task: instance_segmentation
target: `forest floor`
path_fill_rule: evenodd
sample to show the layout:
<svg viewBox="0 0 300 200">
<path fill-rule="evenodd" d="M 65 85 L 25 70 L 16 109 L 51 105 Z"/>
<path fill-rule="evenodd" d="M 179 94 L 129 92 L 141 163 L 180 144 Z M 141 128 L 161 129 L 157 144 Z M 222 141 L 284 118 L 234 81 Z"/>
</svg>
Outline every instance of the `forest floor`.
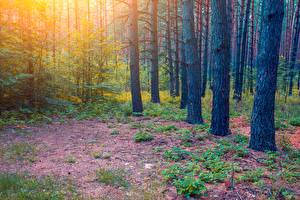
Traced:
<svg viewBox="0 0 300 200">
<path fill-rule="evenodd" d="M 266 153 L 256 152 L 249 149 L 245 143 L 240 155 L 233 158 L 233 154 L 229 150 L 219 157 L 210 159 L 217 164 L 224 163 L 228 164 L 220 167 L 227 168 L 217 170 L 207 166 L 204 155 L 209 148 L 217 146 L 227 148 L 234 148 L 227 145 L 237 135 L 249 136 L 250 128 L 249 120 L 244 117 L 235 118 L 231 119 L 231 128 L 233 135 L 223 138 L 205 134 L 208 128 L 197 128 L 184 122 L 174 122 L 156 118 L 134 117 L 132 122 L 126 123 L 119 123 L 111 118 L 105 121 L 98 119 L 81 120 L 71 119 L 61 119 L 50 124 L 13 126 L 7 127 L 0 131 L 0 146 L 2 150 L 0 154 L 0 173 L 26 173 L 37 177 L 52 176 L 69 183 L 76 187 L 81 193 L 90 198 L 105 199 L 205 199 L 264 199 L 273 195 L 279 199 L 300 198 L 299 173 L 295 175 L 285 174 L 274 178 L 280 170 L 274 171 L 272 165 L 280 162 L 285 153 L 281 152 L 275 158 Z M 195 167 L 194 172 L 198 174 L 201 168 L 205 173 L 223 176 L 206 183 L 198 193 L 207 195 L 202 197 L 193 192 L 193 185 L 190 194 L 183 196 L 178 188 L 183 188 L 183 193 L 189 190 L 189 186 L 185 187 L 185 183 L 171 184 L 177 174 L 167 171 L 178 163 L 182 166 L 189 166 L 197 160 L 196 153 L 199 157 L 199 163 L 203 163 L 200 168 Z M 286 133 L 295 148 L 300 149 L 300 127 L 296 127 Z M 145 142 L 138 142 L 134 139 L 137 133 L 145 130 L 153 135 L 153 139 Z M 232 191 L 230 177 L 232 163 L 234 167 L 234 189 Z M 273 163 L 267 162 L 270 156 Z M 266 171 L 252 171 L 258 169 L 263 169 Z M 217 159 L 224 159 L 218 163 Z M 279 131 L 276 137 L 280 137 Z M 238 138 L 237 143 L 242 142 Z"/>
</svg>

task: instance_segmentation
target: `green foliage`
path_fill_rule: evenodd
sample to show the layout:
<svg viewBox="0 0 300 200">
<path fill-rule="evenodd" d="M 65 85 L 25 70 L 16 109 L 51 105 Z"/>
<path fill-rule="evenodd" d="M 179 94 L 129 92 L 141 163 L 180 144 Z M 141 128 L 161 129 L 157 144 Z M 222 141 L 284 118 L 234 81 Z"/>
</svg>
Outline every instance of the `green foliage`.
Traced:
<svg viewBox="0 0 300 200">
<path fill-rule="evenodd" d="M 180 136 L 180 140 L 186 145 L 190 145 L 191 141 L 192 141 L 193 137 L 194 136 L 192 131 L 188 129 L 180 129 L 178 132 Z"/>
<path fill-rule="evenodd" d="M 97 179 L 98 182 L 103 183 L 116 187 L 125 187 L 129 186 L 129 182 L 126 179 L 126 172 L 123 170 L 112 170 L 103 168 L 99 168 L 101 169 L 95 170 L 95 172 Z"/>
<path fill-rule="evenodd" d="M 189 153 L 181 148 L 179 147 L 173 146 L 170 150 L 165 150 L 167 151 L 163 152 L 163 155 L 166 159 L 171 160 L 177 161 L 186 159 L 189 155 Z"/>
<path fill-rule="evenodd" d="M 206 123 L 202 123 L 204 124 L 196 125 L 194 126 L 194 130 L 200 132 L 207 132 L 208 134 L 210 127 L 210 125 Z"/>
<path fill-rule="evenodd" d="M 253 182 L 251 183 L 257 182 L 263 177 L 267 177 L 266 170 L 262 168 L 255 168 L 257 169 L 252 169 L 247 171 L 242 174 L 244 175 L 241 175 L 237 176 L 238 181 Z"/>
<path fill-rule="evenodd" d="M 112 135 L 116 135 L 119 134 L 119 129 L 115 129 L 112 131 L 111 132 L 110 134 Z"/>
<path fill-rule="evenodd" d="M 153 138 L 153 134 L 150 133 L 142 130 L 138 131 L 140 132 L 137 132 L 134 138 L 135 141 L 138 142 L 142 142 L 151 141 Z"/>
<path fill-rule="evenodd" d="M 294 126 L 300 126 L 300 117 L 293 119 L 290 120 L 290 124 Z"/>
<path fill-rule="evenodd" d="M 70 163 L 78 163 L 72 155 L 67 155 L 65 158 L 65 162 Z"/>
<path fill-rule="evenodd" d="M 47 200 L 52 199 L 59 200 L 63 200 L 67 198 L 70 199 L 83 199 L 80 194 L 77 193 L 71 185 L 67 187 L 55 181 L 49 177 L 44 177 L 41 179 L 36 178 L 18 174 L 0 174 L 0 199 L 15 200 L 22 200 L 26 199 L 39 200 Z"/>
<path fill-rule="evenodd" d="M 174 125 L 163 125 L 165 126 L 160 126 L 154 127 L 154 130 L 159 133 L 163 133 L 168 135 L 169 134 L 170 134 L 175 131 L 178 130 L 178 127 Z"/>
<path fill-rule="evenodd" d="M 143 115 L 154 117 L 158 117 L 159 118 L 168 120 L 173 121 L 184 121 L 186 118 L 186 111 L 184 110 L 176 109 L 168 105 L 154 104 L 146 104 L 144 110 Z"/>
<path fill-rule="evenodd" d="M 197 195 L 199 196 L 209 190 L 205 187 L 205 183 L 202 181 L 189 176 L 185 176 L 181 179 L 174 180 L 173 184 L 176 186 L 177 186 L 177 190 L 178 194 L 184 194 L 184 196 L 188 198 L 192 195 Z"/>
<path fill-rule="evenodd" d="M 278 145 L 282 148 L 283 151 L 290 151 L 293 147 L 293 146 L 290 140 L 291 136 L 287 135 L 288 134 L 284 134 L 280 136 L 279 137 L 277 140 Z"/>
<path fill-rule="evenodd" d="M 3 149 L 3 152 L 6 157 L 6 158 L 20 161 L 29 160 L 27 161 L 33 162 L 35 161 L 34 156 L 35 158 L 35 153 L 36 153 L 38 149 L 32 144 L 21 142 L 19 143 L 12 144 Z"/>
<path fill-rule="evenodd" d="M 137 121 L 132 124 L 127 126 L 128 129 L 140 129 L 144 127 L 144 125 L 139 121 Z"/>
</svg>

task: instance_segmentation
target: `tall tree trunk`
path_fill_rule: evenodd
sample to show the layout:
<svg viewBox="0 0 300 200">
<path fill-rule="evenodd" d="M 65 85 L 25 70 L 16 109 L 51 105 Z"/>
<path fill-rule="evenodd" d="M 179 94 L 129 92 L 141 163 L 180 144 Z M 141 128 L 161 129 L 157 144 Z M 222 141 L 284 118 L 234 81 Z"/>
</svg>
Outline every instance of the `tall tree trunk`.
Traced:
<svg viewBox="0 0 300 200">
<path fill-rule="evenodd" d="M 293 84 L 294 72 L 296 58 L 297 56 L 298 44 L 300 32 L 300 25 L 299 14 L 300 4 L 300 0 L 298 0 L 297 7 L 295 15 L 294 24 L 294 28 L 293 32 L 294 32 L 292 44 L 290 55 L 290 60 L 289 65 L 290 63 L 289 71 L 290 69 L 289 77 L 290 75 L 289 86 L 289 95 L 292 95 Z"/>
<path fill-rule="evenodd" d="M 230 67 L 229 58 L 230 53 L 228 35 L 228 27 L 226 15 L 226 0 L 220 0 L 218 1 L 212 1 L 212 32 L 214 35 L 213 44 L 214 62 L 214 66 L 213 99 L 212 116 L 211 125 L 211 133 L 215 135 L 225 136 L 230 134 L 229 125 L 229 102 L 230 82 L 229 71 Z"/>
<path fill-rule="evenodd" d="M 201 96 L 204 97 L 205 97 L 205 94 L 207 82 L 207 74 L 208 56 L 208 50 L 209 30 L 209 20 L 210 22 L 209 15 L 209 10 L 210 0 L 206 0 L 205 15 L 205 38 L 204 45 L 203 62 L 203 77 L 202 81 Z"/>
<path fill-rule="evenodd" d="M 179 38 L 178 21 L 178 0 L 174 0 L 175 18 L 175 29 L 174 33 L 175 37 L 175 78 L 175 96 L 178 97 L 179 95 Z"/>
<path fill-rule="evenodd" d="M 188 102 L 188 93 L 187 76 L 187 68 L 186 63 L 185 50 L 185 46 L 183 42 L 181 43 L 180 54 L 181 58 L 180 62 L 181 74 L 181 101 L 180 108 L 183 109 L 185 108 Z M 182 39 L 183 41 L 183 38 Z"/>
<path fill-rule="evenodd" d="M 202 14 L 203 6 L 203 0 L 200 0 L 199 3 L 199 19 L 198 26 L 199 24 L 198 40 L 198 53 L 200 68 L 200 72 L 199 70 L 200 76 L 200 81 L 202 84 L 202 41 L 203 33 L 202 35 L 203 27 L 203 12 Z M 203 85 L 200 85 L 200 90 L 202 90 L 201 87 Z"/>
<path fill-rule="evenodd" d="M 261 15 L 262 17 L 258 48 L 257 73 L 256 94 L 255 94 L 251 120 L 251 131 L 250 148 L 260 151 L 272 150 L 276 150 L 274 120 L 274 113 L 275 95 L 277 84 L 277 73 L 279 58 L 279 51 L 282 27 L 282 22 L 284 14 L 284 2 L 281 0 L 263 0 L 263 7 Z"/>
<path fill-rule="evenodd" d="M 53 0 L 52 4 L 53 2 L 53 34 L 52 32 L 53 37 L 53 41 L 52 54 L 54 66 L 56 63 L 56 0 Z"/>
<path fill-rule="evenodd" d="M 233 19 L 234 15 L 233 10 L 233 0 L 227 0 L 227 8 L 226 6 L 227 18 L 228 34 L 229 46 L 230 59 L 229 61 L 230 65 L 232 64 L 231 61 L 231 55 L 232 49 L 231 51 L 232 43 L 232 37 L 233 23 Z"/>
<path fill-rule="evenodd" d="M 151 0 L 151 17 L 152 21 L 151 26 L 151 36 L 150 40 L 151 42 L 151 57 L 152 55 L 151 64 L 151 102 L 154 103 L 160 103 L 159 88 L 159 82 L 158 63 L 158 41 L 157 22 L 157 8 L 158 0 Z"/>
<path fill-rule="evenodd" d="M 242 1 L 239 18 L 238 25 L 236 43 L 235 68 L 235 75 L 234 94 L 234 99 L 238 100 L 237 101 L 241 100 L 241 97 L 239 96 L 240 76 L 240 71 L 241 53 L 241 43 L 243 26 L 244 12 L 244 8 L 245 0 L 240 0 Z"/>
<path fill-rule="evenodd" d="M 140 86 L 139 67 L 139 48 L 138 27 L 138 15 L 137 4 L 137 0 L 131 0 L 130 2 L 130 6 L 129 27 L 129 34 L 130 56 L 130 66 L 131 90 L 132 102 L 133 112 L 137 113 L 141 113 L 143 112 L 143 108 L 141 94 Z"/>
<path fill-rule="evenodd" d="M 195 33 L 194 14 L 194 9 L 193 0 L 183 0 L 182 5 L 183 12 L 182 16 L 183 22 L 183 33 L 185 48 L 185 52 L 187 68 L 188 92 L 188 113 L 187 122 L 189 123 L 196 124 L 203 123 L 202 115 L 201 102 L 201 93 L 200 89 L 201 85 L 200 68 L 201 68 L 198 55 Z"/>
<path fill-rule="evenodd" d="M 253 94 L 253 55 L 254 51 L 253 53 L 254 47 L 254 0 L 252 0 L 251 13 L 251 31 L 250 35 L 251 33 L 250 43 L 249 56 L 250 66 L 249 83 L 249 89 L 251 94 Z"/>
<path fill-rule="evenodd" d="M 171 35 L 171 24 L 170 7 L 170 0 L 167 0 L 167 27 L 166 31 L 167 41 L 168 61 L 169 68 L 170 86 L 170 94 L 173 98 L 175 96 L 174 87 L 174 70 L 173 63 L 172 52 Z"/>
<path fill-rule="evenodd" d="M 245 18 L 243 26 L 243 31 L 241 47 L 241 56 L 239 64 L 239 79 L 238 77 L 239 83 L 237 88 L 237 92 L 238 100 L 241 100 L 242 98 L 243 87 L 244 79 L 244 70 L 247 57 L 246 55 L 247 49 L 247 45 L 248 39 L 247 41 L 248 27 L 248 22 L 250 10 L 251 0 L 245 0 L 247 1 Z"/>
</svg>

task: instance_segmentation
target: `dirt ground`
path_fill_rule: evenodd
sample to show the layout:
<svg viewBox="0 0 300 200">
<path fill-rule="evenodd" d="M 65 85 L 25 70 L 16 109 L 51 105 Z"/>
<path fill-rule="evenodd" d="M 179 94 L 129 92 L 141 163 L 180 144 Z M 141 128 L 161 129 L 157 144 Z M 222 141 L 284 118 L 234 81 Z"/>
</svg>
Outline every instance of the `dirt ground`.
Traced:
<svg viewBox="0 0 300 200">
<path fill-rule="evenodd" d="M 173 137 L 169 137 L 163 134 L 156 134 L 153 141 L 141 143 L 136 143 L 133 138 L 135 134 L 138 130 L 129 129 L 127 124 L 117 123 L 111 120 L 110 123 L 115 127 L 108 128 L 108 121 L 104 123 L 99 119 L 84 120 L 80 121 L 69 119 L 64 122 L 56 122 L 52 124 L 33 126 L 13 127 L 9 127 L 1 131 L 0 138 L 0 143 L 1 147 L 5 147 L 11 144 L 25 142 L 35 145 L 38 149 L 35 162 L 23 162 L 8 160 L 0 157 L 0 173 L 17 172 L 27 172 L 33 175 L 40 176 L 44 176 L 53 175 L 64 180 L 71 180 L 79 189 L 83 193 L 92 197 L 101 197 L 104 199 L 124 199 L 131 191 L 124 188 L 118 188 L 110 186 L 97 182 L 95 175 L 95 170 L 100 168 L 113 169 L 125 169 L 127 178 L 132 185 L 140 191 L 144 189 L 149 189 L 150 182 L 157 179 L 156 175 L 162 158 L 161 155 L 154 153 L 153 148 L 157 146 L 164 148 L 170 147 L 179 142 Z M 240 186 L 238 190 L 234 192 L 226 189 L 226 182 L 217 185 L 209 186 L 211 190 L 208 197 L 202 199 L 256 199 L 256 193 L 245 185 Z M 249 124 L 242 118 L 231 119 L 234 126 L 232 129 L 233 134 L 238 134 L 249 135 L 250 129 Z M 162 199 L 184 199 L 183 197 L 176 194 L 176 189 L 172 186 L 156 188 L 156 191 L 149 191 L 159 193 Z M 145 120 L 137 117 L 135 120 L 146 124 L 150 122 L 161 122 L 162 125 L 169 124 L 173 124 L 181 128 L 192 126 L 184 122 L 168 122 L 164 120 L 154 119 Z M 300 129 L 298 128 L 292 132 L 291 143 L 300 150 Z M 96 159 L 91 152 L 101 150 L 105 154 L 110 154 L 110 158 L 100 158 Z M 111 135 L 111 133 L 116 127 L 120 130 L 118 135 Z M 67 156 L 71 156 L 75 162 L 66 162 Z"/>
</svg>

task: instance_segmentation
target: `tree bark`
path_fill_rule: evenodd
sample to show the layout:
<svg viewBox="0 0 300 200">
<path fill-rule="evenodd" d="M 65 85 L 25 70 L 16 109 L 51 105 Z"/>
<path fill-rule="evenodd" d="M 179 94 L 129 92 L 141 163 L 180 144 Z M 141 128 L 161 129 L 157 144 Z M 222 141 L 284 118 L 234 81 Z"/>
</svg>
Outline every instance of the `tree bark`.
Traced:
<svg viewBox="0 0 300 200">
<path fill-rule="evenodd" d="M 249 56 L 250 66 L 249 83 L 249 89 L 251 94 L 253 94 L 253 58 L 254 42 L 254 0 L 252 0 L 251 13 L 251 32 L 250 43 Z"/>
<path fill-rule="evenodd" d="M 157 8 L 158 0 L 151 0 L 151 17 L 152 21 L 151 26 L 151 39 L 150 37 L 151 45 L 151 55 L 152 59 L 151 60 L 151 102 L 154 103 L 160 103 L 159 88 L 159 82 L 158 63 L 158 41 L 157 22 Z"/>
<path fill-rule="evenodd" d="M 211 133 L 215 135 L 221 136 L 225 136 L 230 134 L 229 125 L 229 98 L 230 86 L 229 71 L 230 67 L 229 58 L 230 53 L 228 35 L 228 27 L 226 15 L 226 0 L 220 0 L 216 1 L 212 1 L 212 32 L 214 35 L 213 39 L 214 69 L 213 96 L 212 118 L 211 123 Z"/>
<path fill-rule="evenodd" d="M 129 34 L 130 56 L 130 70 L 131 84 L 131 88 L 132 102 L 133 112 L 138 113 L 142 113 L 143 111 L 140 86 L 139 67 L 139 48 L 138 43 L 139 45 L 138 30 L 138 15 L 137 4 L 137 0 L 131 0 L 130 2 L 130 6 L 129 27 Z"/>
<path fill-rule="evenodd" d="M 243 87 L 244 79 L 244 70 L 247 57 L 246 53 L 247 51 L 247 45 L 248 39 L 247 41 L 248 27 L 248 22 L 250 10 L 251 0 L 245 0 L 247 1 L 246 8 L 245 21 L 244 19 L 243 30 L 241 47 L 241 56 L 239 64 L 239 72 L 238 77 L 239 83 L 237 88 L 237 92 L 238 100 L 241 100 L 242 98 Z"/>
<path fill-rule="evenodd" d="M 175 96 L 174 87 L 174 71 L 173 62 L 172 53 L 171 32 L 171 24 L 170 7 L 170 0 L 167 0 L 167 27 L 166 31 L 167 41 L 168 61 L 169 68 L 170 86 L 170 94 L 173 98 Z"/>
<path fill-rule="evenodd" d="M 295 15 L 294 24 L 294 32 L 292 44 L 290 55 L 290 60 L 289 65 L 290 63 L 289 71 L 290 69 L 289 78 L 290 78 L 289 83 L 289 95 L 292 95 L 293 85 L 294 73 L 295 63 L 297 55 L 299 37 L 300 33 L 300 25 L 299 14 L 300 4 L 300 0 L 298 0 L 297 7 Z"/>
<path fill-rule="evenodd" d="M 283 18 L 284 14 L 284 2 L 281 0 L 265 0 L 263 3 L 263 8 L 261 14 L 262 18 L 259 38 L 258 51 L 259 49 L 257 64 L 257 73 L 256 94 L 255 94 L 251 120 L 251 131 L 250 148 L 260 151 L 272 150 L 271 151 L 276 150 L 274 120 L 274 113 L 275 95 L 277 84 L 277 73 L 279 58 L 279 52 Z"/>
<path fill-rule="evenodd" d="M 238 27 L 237 31 L 236 46 L 235 65 L 235 76 L 234 93 L 234 97 L 232 97 L 238 101 L 242 100 L 241 99 L 241 96 L 240 98 L 239 93 L 240 80 L 239 79 L 240 75 L 240 71 L 241 53 L 241 42 L 243 26 L 244 10 L 244 8 L 245 0 L 241 0 L 242 2 L 241 7 L 238 24 L 237 27 Z"/>
<path fill-rule="evenodd" d="M 194 13 L 194 9 L 193 0 L 183 0 L 182 5 L 183 12 L 182 16 L 183 20 L 183 33 L 185 48 L 185 52 L 187 68 L 188 92 L 188 113 L 187 122 L 192 124 L 196 124 L 203 123 L 201 105 L 201 93 L 200 89 L 201 85 L 200 68 L 201 68 L 198 55 L 196 39 L 195 34 Z"/>
<path fill-rule="evenodd" d="M 204 97 L 205 97 L 205 94 L 207 82 L 207 76 L 208 54 L 208 50 L 209 30 L 209 20 L 210 22 L 209 15 L 209 10 L 210 0 L 206 0 L 205 17 L 205 38 L 204 45 L 203 62 L 203 77 L 202 81 L 201 96 Z"/>
<path fill-rule="evenodd" d="M 181 99 L 180 108 L 183 109 L 185 108 L 188 102 L 188 93 L 187 76 L 187 68 L 186 63 L 185 50 L 185 46 L 183 42 L 181 43 L 180 54 L 181 58 L 180 62 L 181 74 Z"/>
<path fill-rule="evenodd" d="M 174 0 L 175 18 L 175 32 L 174 30 L 175 38 L 175 78 L 175 96 L 178 97 L 179 95 L 179 38 L 178 21 L 178 0 Z"/>
</svg>

